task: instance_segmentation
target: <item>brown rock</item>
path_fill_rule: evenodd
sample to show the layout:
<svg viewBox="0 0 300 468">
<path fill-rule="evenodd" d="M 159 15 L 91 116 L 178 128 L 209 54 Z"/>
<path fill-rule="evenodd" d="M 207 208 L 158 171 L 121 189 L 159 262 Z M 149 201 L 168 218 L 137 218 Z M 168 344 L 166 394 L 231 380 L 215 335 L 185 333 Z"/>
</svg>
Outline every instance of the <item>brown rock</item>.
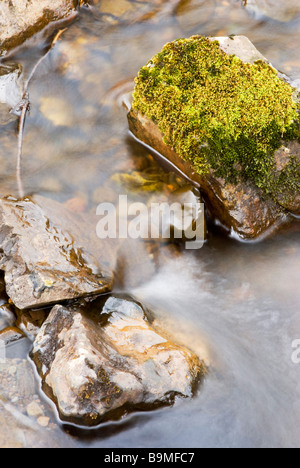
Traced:
<svg viewBox="0 0 300 468">
<path fill-rule="evenodd" d="M 47 317 L 49 310 L 45 309 L 35 309 L 37 310 L 21 311 L 16 310 L 18 315 L 16 323 L 17 327 L 24 331 L 28 335 L 32 337 L 37 335 L 40 329 Z"/>
<path fill-rule="evenodd" d="M 152 409 L 173 403 L 177 396 L 191 397 L 196 384 L 205 371 L 205 367 L 196 356 L 186 349 L 178 346 L 158 332 L 140 304 L 130 298 L 112 297 L 95 301 L 89 306 L 70 308 L 55 306 L 43 326 L 34 343 L 32 357 L 42 378 L 44 391 L 56 402 L 62 420 L 92 426 L 109 419 L 118 419 L 125 413 L 140 409 Z"/>
<path fill-rule="evenodd" d="M 50 33 L 49 29 L 57 27 L 57 22 L 62 21 L 69 21 L 75 17 L 78 0 L 1 0 L 0 7 L 0 55 L 5 56 L 12 50 L 19 46 L 36 34 L 47 28 L 47 33 Z"/>
<path fill-rule="evenodd" d="M 300 197 L 299 193 L 295 195 L 296 190 L 294 186 L 289 189 L 272 194 L 272 198 L 260 189 L 252 181 L 244 181 L 240 175 L 235 184 L 230 183 L 221 178 L 217 177 L 211 168 L 209 175 L 202 176 L 194 172 L 190 162 L 184 160 L 170 147 L 163 142 L 163 135 L 156 124 L 136 110 L 132 108 L 128 115 L 130 129 L 137 139 L 149 146 L 165 158 L 176 168 L 190 179 L 200 189 L 206 204 L 212 216 L 243 239 L 256 239 L 272 233 L 292 219 L 290 213 L 298 215 L 300 211 Z M 260 60 L 267 61 L 247 38 L 243 36 L 210 38 L 212 40 L 218 40 L 220 47 L 225 53 L 235 55 L 245 62 L 250 63 Z M 280 182 L 282 171 L 290 162 L 292 157 L 300 160 L 300 144 L 295 141 L 290 142 L 282 142 L 283 146 L 275 155 L 280 186 L 286 186 Z M 300 174 L 293 174 L 295 180 L 299 183 Z M 285 76 L 278 72 L 278 76 L 282 79 L 287 80 Z"/>
</svg>

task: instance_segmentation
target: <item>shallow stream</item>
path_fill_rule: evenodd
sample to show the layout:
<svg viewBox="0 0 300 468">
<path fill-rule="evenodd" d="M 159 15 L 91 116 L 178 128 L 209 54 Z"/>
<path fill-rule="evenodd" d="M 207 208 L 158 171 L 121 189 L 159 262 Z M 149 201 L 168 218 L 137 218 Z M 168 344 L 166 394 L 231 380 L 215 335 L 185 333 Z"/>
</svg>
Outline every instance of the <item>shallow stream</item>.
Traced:
<svg viewBox="0 0 300 468">
<path fill-rule="evenodd" d="M 295 221 L 293 229 L 261 243 L 242 243 L 227 237 L 216 228 L 211 229 L 206 245 L 199 251 L 183 251 L 175 256 L 164 253 L 159 272 L 146 272 L 144 281 L 135 282 L 135 271 L 140 277 L 141 264 L 149 265 L 139 251 L 133 248 L 127 267 L 131 280 L 119 287 L 150 306 L 165 329 L 179 341 L 204 358 L 211 368 L 209 374 L 193 400 L 177 401 L 174 407 L 146 413 L 136 413 L 118 422 L 108 423 L 97 429 L 88 431 L 60 424 L 53 407 L 40 393 L 38 380 L 34 379 L 28 358 L 31 342 L 26 338 L 10 345 L 6 351 L 6 360 L 0 362 L 0 445 L 49 447 L 300 447 L 300 365 L 293 362 L 293 342 L 300 339 L 300 264 L 299 221 Z M 43 195 L 68 204 L 73 210 L 86 211 L 96 217 L 96 206 L 103 201 L 115 201 L 117 193 L 126 194 L 126 187 L 116 184 L 115 174 L 141 170 L 152 174 L 160 172 L 158 163 L 129 135 L 125 109 L 121 106 L 124 95 L 132 89 L 132 82 L 139 69 L 170 40 L 195 34 L 218 36 L 245 34 L 265 56 L 280 70 L 295 79 L 300 78 L 300 1 L 256 0 L 263 8 L 259 11 L 253 7 L 254 1 L 249 0 L 249 11 L 240 0 L 127 1 L 114 0 L 112 13 L 100 14 L 95 1 L 95 13 L 86 7 L 77 21 L 67 30 L 38 70 L 30 86 L 31 113 L 27 120 L 24 140 L 23 181 L 26 193 Z M 17 195 L 15 173 L 17 146 L 15 125 L 0 127 L 0 195 Z M 16 55 L 13 60 L 23 66 L 24 76 L 28 75 L 43 51 L 38 47 Z M 25 410 L 33 400 L 42 410 L 44 419 L 39 422 Z"/>
</svg>

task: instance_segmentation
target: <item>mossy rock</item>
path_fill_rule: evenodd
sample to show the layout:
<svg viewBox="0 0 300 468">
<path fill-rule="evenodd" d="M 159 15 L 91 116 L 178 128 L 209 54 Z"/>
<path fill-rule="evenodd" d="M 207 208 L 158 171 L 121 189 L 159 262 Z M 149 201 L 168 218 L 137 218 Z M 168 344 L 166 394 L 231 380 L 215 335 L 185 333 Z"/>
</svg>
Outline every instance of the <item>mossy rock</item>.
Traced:
<svg viewBox="0 0 300 468">
<path fill-rule="evenodd" d="M 241 228 L 240 233 L 243 237 L 256 237 L 284 216 L 284 209 L 298 214 L 300 209 L 299 191 L 300 185 L 299 92 L 290 85 L 285 77 L 276 71 L 245 37 L 213 38 L 194 36 L 189 39 L 180 39 L 168 44 L 140 71 L 136 81 L 132 110 L 129 117 L 130 127 L 136 136 L 162 153 L 202 187 L 208 196 L 210 205 L 215 205 L 216 201 L 208 192 L 214 191 L 215 198 L 220 196 L 216 191 L 230 188 L 231 210 L 236 210 L 233 187 L 237 187 L 236 194 L 246 191 L 248 200 L 260 198 L 264 213 L 266 204 L 273 215 L 262 221 L 260 226 L 249 234 Z M 218 208 L 218 218 L 227 225 L 239 231 L 238 223 L 221 213 L 225 206 Z M 152 125 L 151 133 L 156 133 L 156 143 L 149 142 L 149 129 Z M 148 133 L 148 138 L 143 138 L 141 127 Z M 158 131 L 163 141 L 159 141 Z M 219 185 L 212 190 L 211 185 Z M 147 132 L 144 123 L 148 122 Z M 252 226 L 250 220 L 247 229 Z M 237 219 L 242 218 L 239 212 Z"/>
</svg>

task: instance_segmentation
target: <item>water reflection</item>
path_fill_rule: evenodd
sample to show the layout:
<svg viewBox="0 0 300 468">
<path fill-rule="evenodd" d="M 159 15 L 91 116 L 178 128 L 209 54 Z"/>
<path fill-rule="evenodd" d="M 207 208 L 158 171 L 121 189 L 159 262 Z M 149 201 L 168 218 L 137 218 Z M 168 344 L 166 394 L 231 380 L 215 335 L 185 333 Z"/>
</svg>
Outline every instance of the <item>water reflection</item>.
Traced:
<svg viewBox="0 0 300 468">
<path fill-rule="evenodd" d="M 7 431 L 13 436 L 0 441 L 0 445 L 80 446 L 130 447 L 261 446 L 299 446 L 300 389 L 299 382 L 300 367 L 291 362 L 292 340 L 300 338 L 300 314 L 299 270 L 300 256 L 299 221 L 294 232 L 260 244 L 243 245 L 212 232 L 206 246 L 200 252 L 183 252 L 181 257 L 174 259 L 164 255 L 160 272 L 147 283 L 130 291 L 154 309 L 161 324 L 180 342 L 187 344 L 209 362 L 212 371 L 194 401 L 179 401 L 174 407 L 149 414 L 137 414 L 122 422 L 105 426 L 101 432 L 85 433 L 58 426 L 52 406 L 41 397 L 36 380 L 26 403 L 33 398 L 43 407 L 50 426 L 30 429 L 32 438 L 8 410 L 13 408 L 26 416 L 26 406 L 10 399 L 0 387 L 0 402 L 5 397 L 5 406 L 0 404 L 0 422 L 8 418 Z M 24 184 L 27 192 L 49 196 L 62 202 L 81 200 L 83 209 L 93 214 L 100 198 L 114 196 L 116 188 L 112 181 L 114 173 L 138 170 L 148 152 L 128 138 L 126 111 L 118 107 L 119 96 L 128 89 L 139 68 L 169 40 L 193 34 L 213 35 L 244 34 L 250 38 L 261 52 L 277 67 L 295 79 L 300 77 L 299 41 L 300 20 L 297 15 L 287 19 L 283 11 L 282 21 L 275 21 L 266 15 L 255 16 L 245 9 L 241 0 L 186 0 L 172 3 L 172 9 L 156 9 L 161 2 L 153 1 L 155 14 L 133 20 L 109 21 L 110 15 L 95 16 L 88 8 L 67 32 L 38 70 L 30 87 L 32 110 L 27 120 L 24 143 Z M 16 124 L 12 123 L 0 129 L 0 191 L 2 195 L 16 194 L 15 172 L 17 141 Z M 7 375 L 17 390 L 17 376 L 8 369 L 26 365 L 30 342 L 24 340 L 8 350 L 6 368 L 2 368 L 0 385 Z M 40 51 L 36 50 L 17 57 L 27 77 Z M 272 12 L 279 12 L 288 2 L 273 2 Z M 151 158 L 153 169 L 158 164 Z"/>
</svg>

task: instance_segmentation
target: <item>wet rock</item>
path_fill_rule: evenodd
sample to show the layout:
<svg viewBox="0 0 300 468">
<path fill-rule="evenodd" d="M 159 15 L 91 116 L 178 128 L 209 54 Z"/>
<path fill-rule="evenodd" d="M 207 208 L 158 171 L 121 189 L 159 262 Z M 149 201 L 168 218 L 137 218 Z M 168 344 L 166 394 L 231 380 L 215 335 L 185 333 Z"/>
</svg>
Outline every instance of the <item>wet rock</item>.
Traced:
<svg viewBox="0 0 300 468">
<path fill-rule="evenodd" d="M 168 14 L 172 13 L 179 1 L 180 0 L 144 0 L 137 2 L 133 0 L 114 0 L 113 2 L 110 0 L 87 0 L 82 3 L 91 5 L 93 10 L 97 12 L 106 23 L 113 25 L 121 23 L 131 23 L 150 20 L 156 17 L 156 15 Z"/>
<path fill-rule="evenodd" d="M 277 150 L 274 155 L 274 167 L 269 175 L 272 180 L 272 187 L 268 186 L 268 192 L 264 187 L 260 188 L 262 184 L 245 178 L 244 169 L 240 164 L 236 164 L 232 169 L 235 174 L 233 178 L 226 177 L 217 170 L 210 168 L 208 173 L 201 175 L 189 160 L 183 158 L 171 145 L 166 143 L 166 139 L 156 120 L 148 117 L 140 111 L 136 100 L 128 116 L 130 130 L 141 142 L 146 143 L 174 165 L 199 187 L 203 195 L 205 202 L 213 217 L 244 239 L 255 239 L 272 232 L 284 224 L 289 218 L 287 210 L 294 214 L 299 214 L 300 206 L 299 194 L 300 182 L 300 145 L 294 138 L 290 141 L 282 141 L 282 147 Z M 234 55 L 239 58 L 245 63 L 253 64 L 257 61 L 268 63 L 247 38 L 240 36 L 229 38 L 216 38 L 220 45 L 220 49 L 228 55 Z M 209 144 L 201 145 L 201 151 L 205 151 Z M 278 73 L 279 77 L 283 80 L 287 78 Z M 297 91 L 294 95 L 296 100 Z M 147 71 L 145 66 L 145 76 Z"/>
<path fill-rule="evenodd" d="M 26 410 L 28 416 L 34 418 L 38 419 L 39 417 L 43 417 L 44 415 L 43 409 L 40 406 L 37 402 L 33 401 L 31 403 L 27 405 Z"/>
<path fill-rule="evenodd" d="M 200 235 L 202 241 L 204 241 L 206 231 L 205 218 L 201 205 L 203 202 L 199 190 L 188 183 L 182 178 L 173 173 L 155 167 L 151 167 L 143 171 L 133 171 L 130 173 L 117 173 L 113 175 L 112 180 L 126 188 L 126 192 L 131 197 L 130 202 L 138 201 L 142 201 L 144 205 L 137 205 L 137 214 L 139 217 L 139 228 L 141 233 L 141 237 L 147 240 L 160 239 L 164 242 L 174 241 L 178 242 L 182 241 L 193 240 Z M 126 212 L 124 217 L 129 218 Z"/>
<path fill-rule="evenodd" d="M 40 416 L 37 420 L 38 424 L 42 427 L 47 427 L 49 424 L 50 419 L 46 417 Z"/>
<path fill-rule="evenodd" d="M 119 419 L 124 413 L 140 409 L 153 409 L 159 406 L 171 404 L 176 396 L 191 397 L 197 381 L 204 372 L 204 366 L 197 357 L 185 348 L 177 346 L 155 329 L 141 305 L 130 298 L 112 297 L 95 301 L 89 306 L 68 308 L 61 306 L 55 306 L 44 324 L 33 345 L 32 357 L 42 378 L 44 391 L 56 402 L 61 418 L 66 421 L 92 426 L 109 419 Z"/>
<path fill-rule="evenodd" d="M 47 28 L 47 33 L 50 33 L 50 27 L 54 28 L 55 23 L 63 21 L 68 21 L 74 18 L 76 14 L 76 8 L 79 0 L 2 0 L 0 6 L 0 56 L 8 55 L 7 53 L 19 46 L 36 34 Z"/>
<path fill-rule="evenodd" d="M 8 327 L 0 331 L 0 342 L 6 346 L 23 338 L 25 338 L 25 335 L 21 330 L 16 327 Z"/>
<path fill-rule="evenodd" d="M 12 359 L 7 358 L 4 362 L 0 360 L 0 448 L 9 448 L 22 447 L 26 448 L 41 447 L 53 447 L 57 448 L 61 446 L 71 447 L 72 443 L 64 433 L 56 430 L 57 425 L 49 424 L 50 420 L 51 412 L 45 403 L 38 395 L 39 391 L 32 365 L 28 360 Z M 36 421 L 37 414 L 43 414 Z M 41 429 L 48 426 L 46 432 Z"/>
<path fill-rule="evenodd" d="M 49 313 L 49 309 L 38 309 L 26 311 L 20 311 L 16 310 L 17 315 L 16 326 L 24 332 L 27 336 L 31 337 L 35 337 L 38 333 L 40 329 L 47 317 Z"/>
<path fill-rule="evenodd" d="M 22 71 L 21 66 L 14 64 L 4 64 L 0 66 L 0 126 L 5 125 L 18 119 L 18 117 L 16 114 L 9 112 L 21 101 L 22 95 L 20 80 L 21 75 Z"/>
<path fill-rule="evenodd" d="M 0 199 L 0 218 L 1 222 L 0 235 L 0 268 L 5 271 L 6 292 L 16 307 L 20 310 L 40 307 L 57 302 L 89 295 L 105 293 L 111 290 L 112 284 L 112 273 L 93 257 L 87 250 L 88 244 L 81 243 L 82 239 L 77 240 L 70 234 L 70 230 L 62 228 L 59 219 L 62 212 L 55 212 L 56 204 L 52 205 L 50 200 L 45 202 L 45 207 L 43 208 L 29 198 L 19 201 L 12 198 Z M 64 222 L 68 222 L 69 218 L 65 217 Z"/>
</svg>

